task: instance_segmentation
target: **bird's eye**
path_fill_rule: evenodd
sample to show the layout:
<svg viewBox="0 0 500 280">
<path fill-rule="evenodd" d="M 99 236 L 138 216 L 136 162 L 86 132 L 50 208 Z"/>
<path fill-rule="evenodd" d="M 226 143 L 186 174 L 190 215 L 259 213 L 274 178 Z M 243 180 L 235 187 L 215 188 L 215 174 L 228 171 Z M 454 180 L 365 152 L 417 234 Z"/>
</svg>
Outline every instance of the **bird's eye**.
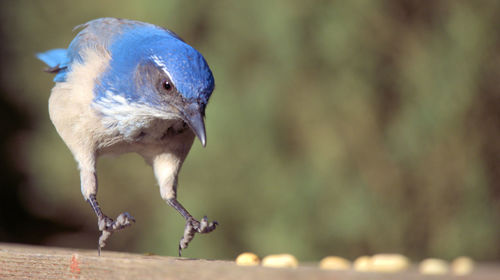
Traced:
<svg viewBox="0 0 500 280">
<path fill-rule="evenodd" d="M 163 81 L 162 84 L 163 88 L 168 91 L 171 91 L 173 88 L 172 83 L 171 85 L 170 81 Z"/>
</svg>

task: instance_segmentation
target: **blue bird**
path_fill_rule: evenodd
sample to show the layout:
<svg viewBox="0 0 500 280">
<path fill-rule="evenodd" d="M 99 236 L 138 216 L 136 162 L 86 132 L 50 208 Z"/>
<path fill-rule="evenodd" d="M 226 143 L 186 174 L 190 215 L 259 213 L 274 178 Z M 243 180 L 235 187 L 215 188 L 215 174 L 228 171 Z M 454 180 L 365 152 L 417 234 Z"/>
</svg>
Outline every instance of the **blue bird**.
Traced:
<svg viewBox="0 0 500 280">
<path fill-rule="evenodd" d="M 81 29 L 67 49 L 53 49 L 36 56 L 50 67 L 46 71 L 55 74 L 55 83 L 49 99 L 49 113 L 56 130 L 72 152 L 80 170 L 81 190 L 84 197 L 97 215 L 98 227 L 101 233 L 98 243 L 98 254 L 112 233 L 129 226 L 136 220 L 126 212 L 122 213 L 114 220 L 105 215 L 100 208 L 96 198 L 97 192 L 96 160 L 100 155 L 137 152 L 152 166 L 159 185 L 161 197 L 185 218 L 186 226 L 179 244 L 179 256 L 196 234 L 212 232 L 218 225 L 217 221 L 209 222 L 206 216 L 198 222 L 177 200 L 177 184 L 178 174 L 196 136 L 202 145 L 206 146 L 206 135 L 204 122 L 205 108 L 214 89 L 214 79 L 210 68 L 202 55 L 173 32 L 151 24 L 131 20 L 111 18 L 100 18 L 76 27 Z"/>
</svg>

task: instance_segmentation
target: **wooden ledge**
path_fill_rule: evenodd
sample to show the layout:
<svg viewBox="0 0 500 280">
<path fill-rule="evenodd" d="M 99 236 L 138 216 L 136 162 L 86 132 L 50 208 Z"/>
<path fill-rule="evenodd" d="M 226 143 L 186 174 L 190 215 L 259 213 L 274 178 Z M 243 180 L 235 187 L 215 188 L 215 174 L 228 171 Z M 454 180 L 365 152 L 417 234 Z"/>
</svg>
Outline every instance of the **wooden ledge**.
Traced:
<svg viewBox="0 0 500 280">
<path fill-rule="evenodd" d="M 33 246 L 16 244 L 0 243 L 0 279 L 194 279 L 198 280 L 211 279 L 235 279 L 239 280 L 254 279 L 407 279 L 429 279 L 425 276 L 420 275 L 415 271 L 393 274 L 367 273 L 352 271 L 329 271 L 321 270 L 315 266 L 300 266 L 296 268 L 285 268 L 247 267 L 238 266 L 232 261 L 208 260 L 182 258 L 103 251 L 101 257 L 97 256 L 96 250 L 87 250 Z M 494 279 L 500 271 L 497 266 L 489 266 L 483 273 L 479 271 L 461 279 Z M 450 274 L 432 278 L 435 279 L 457 279 Z"/>
</svg>

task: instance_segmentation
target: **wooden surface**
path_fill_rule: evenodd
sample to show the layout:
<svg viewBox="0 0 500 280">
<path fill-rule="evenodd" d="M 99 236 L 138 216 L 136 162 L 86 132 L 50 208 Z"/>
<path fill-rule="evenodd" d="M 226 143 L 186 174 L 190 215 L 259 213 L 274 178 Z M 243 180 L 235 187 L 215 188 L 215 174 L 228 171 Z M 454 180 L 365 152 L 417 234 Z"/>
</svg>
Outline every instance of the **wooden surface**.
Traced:
<svg viewBox="0 0 500 280">
<path fill-rule="evenodd" d="M 111 252 L 104 250 L 101 256 L 97 256 L 96 250 L 86 250 L 45 247 L 0 243 L 0 279 L 194 279 L 198 280 L 211 279 L 236 279 L 241 280 L 250 279 L 458 279 L 451 275 L 437 276 L 421 276 L 414 269 L 401 273 L 392 274 L 372 273 L 367 273 L 352 271 L 327 271 L 319 269 L 313 265 L 290 268 L 242 267 L 237 265 L 232 261 L 205 260 Z M 500 279 L 500 269 L 495 265 L 479 266 L 473 274 L 457 278 L 460 279 Z"/>
</svg>

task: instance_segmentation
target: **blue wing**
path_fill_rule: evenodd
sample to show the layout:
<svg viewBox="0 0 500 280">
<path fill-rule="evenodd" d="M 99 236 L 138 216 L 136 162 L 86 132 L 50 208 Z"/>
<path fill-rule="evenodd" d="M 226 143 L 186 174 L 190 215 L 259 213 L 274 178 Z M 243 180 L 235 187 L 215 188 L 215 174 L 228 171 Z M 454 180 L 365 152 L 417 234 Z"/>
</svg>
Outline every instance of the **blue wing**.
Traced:
<svg viewBox="0 0 500 280">
<path fill-rule="evenodd" d="M 115 36 L 120 34 L 133 27 L 142 26 L 156 29 L 160 28 L 153 25 L 137 21 L 113 18 L 99 18 L 75 27 L 75 29 L 82 29 L 76 36 L 70 44 L 67 49 L 55 49 L 45 52 L 37 54 L 37 57 L 44 62 L 50 67 L 47 71 L 51 73 L 57 73 L 54 79 L 55 82 L 64 82 L 73 62 L 83 63 L 82 53 L 86 48 L 103 49 L 107 50 L 112 43 Z M 173 32 L 166 29 L 161 29 L 177 39 L 182 40 Z"/>
</svg>

